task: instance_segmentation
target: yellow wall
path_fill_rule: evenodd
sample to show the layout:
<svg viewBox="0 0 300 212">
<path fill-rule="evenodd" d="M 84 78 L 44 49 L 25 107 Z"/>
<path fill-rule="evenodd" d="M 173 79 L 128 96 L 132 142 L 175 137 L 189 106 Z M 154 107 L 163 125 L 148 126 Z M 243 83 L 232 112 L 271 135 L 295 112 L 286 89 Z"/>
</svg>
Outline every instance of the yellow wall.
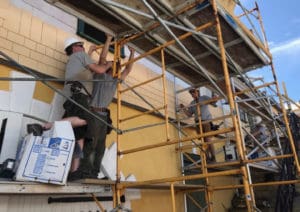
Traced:
<svg viewBox="0 0 300 212">
<path fill-rule="evenodd" d="M 138 180 L 147 180 L 157 178 L 175 176 L 179 175 L 179 169 L 180 165 L 179 156 L 175 151 L 175 144 L 163 147 L 124 155 L 121 161 L 121 166 L 126 168 L 123 171 L 126 176 L 132 173 L 135 175 Z M 138 130 L 125 133 L 120 137 L 120 145 L 121 151 L 143 146 L 159 143 L 166 141 L 166 135 L 164 125 Z M 125 122 L 119 127 L 123 130 L 135 128 L 144 125 L 158 123 L 160 123 L 164 120 L 153 116 L 148 115 Z M 141 113 L 140 112 L 124 106 L 124 115 L 128 116 Z M 112 104 L 111 107 L 113 123 L 116 127 L 116 104 Z M 109 146 L 112 141 L 116 141 L 116 134 L 113 132 L 106 141 Z M 170 132 L 171 138 L 177 138 L 177 131 L 172 127 L 170 127 Z M 164 167 L 163 171 L 160 167 Z"/>
<path fill-rule="evenodd" d="M 0 77 L 10 77 L 9 72 L 10 74 L 10 68 L 3 65 L 0 65 Z M 1 81 L 0 86 L 0 90 L 8 91 L 10 89 L 9 85 L 9 81 Z"/>
<path fill-rule="evenodd" d="M 2 0 L 0 3 L 0 50 L 21 64 L 44 74 L 59 78 L 64 78 L 65 66 L 67 59 L 67 57 L 63 51 L 65 39 L 69 37 L 77 37 L 51 25 L 41 20 L 25 10 L 19 9 L 10 4 L 8 0 Z M 161 79 L 160 79 L 136 89 L 137 92 L 141 94 L 156 107 L 159 107 L 163 105 L 162 90 L 163 88 Z M 133 85 L 140 83 L 148 79 L 156 77 L 158 74 L 154 73 L 149 69 L 137 62 L 134 66 L 134 68 L 126 80 L 126 84 Z M 175 116 L 174 105 L 174 94 L 173 90 L 174 84 L 170 81 L 167 82 L 168 105 L 170 118 Z M 127 102 L 149 108 L 142 100 L 130 91 L 123 94 L 123 100 Z M 78 38 L 85 42 L 86 49 L 88 49 L 91 43 L 81 38 Z M 98 54 L 94 53 L 93 57 L 96 61 L 98 58 Z M 114 55 L 110 54 L 108 58 L 112 59 Z M 127 60 L 123 58 L 123 62 Z"/>
<path fill-rule="evenodd" d="M 52 101 L 54 97 L 55 91 L 50 88 L 41 82 L 37 82 L 35 88 L 34 95 L 33 93 L 33 98 L 44 102 L 50 104 L 51 104 Z M 62 89 L 63 87 L 63 85 L 61 84 L 50 82 L 48 83 L 53 87 L 57 89 Z"/>
<path fill-rule="evenodd" d="M 166 190 L 164 191 L 154 190 L 156 191 L 146 190 L 142 192 L 143 199 L 139 200 L 132 201 L 132 209 L 133 211 L 152 212 L 173 212 L 172 208 L 171 195 L 170 191 Z M 179 192 L 176 196 L 176 211 L 180 212 L 184 211 L 182 195 Z"/>
<path fill-rule="evenodd" d="M 55 93 L 56 92 L 41 82 L 40 81 L 36 81 L 34 90 L 33 97 L 32 98 L 43 102 L 49 104 L 51 104 L 53 100 Z M 19 72 L 17 70 L 10 67 L 4 65 L 0 65 L 0 77 L 9 78 L 11 77 L 11 73 L 12 71 L 16 71 Z M 11 85 L 12 82 L 15 82 L 13 81 L 8 81 L 4 80 L 6 81 L 0 81 L 0 90 L 6 91 L 10 91 Z M 60 90 L 63 88 L 63 84 L 62 83 L 52 82 L 48 82 L 51 86 L 55 88 Z"/>
<path fill-rule="evenodd" d="M 66 57 L 61 46 L 63 46 L 63 42 L 68 35 L 62 31 L 55 28 L 35 17 L 30 13 L 24 10 L 19 9 L 10 4 L 8 0 L 2 0 L 0 3 L 0 50 L 21 64 L 49 75 L 59 77 L 63 77 L 64 73 L 64 66 L 67 58 Z"/>
<path fill-rule="evenodd" d="M 231 208 L 231 201 L 235 193 L 235 189 L 229 189 L 231 190 L 226 190 L 214 191 L 213 194 L 213 204 L 213 211 L 219 212 L 224 211 L 228 211 L 229 208 Z M 210 179 L 210 183 L 215 186 L 234 185 L 240 184 L 239 183 L 239 178 L 237 177 L 232 177 L 228 176 L 230 177 L 218 177 L 212 178 Z"/>
<path fill-rule="evenodd" d="M 124 155 L 120 162 L 120 166 L 123 173 L 126 176 L 133 174 L 138 181 L 180 176 L 180 160 L 179 155 L 175 150 L 175 145 L 168 146 L 152 149 Z M 166 141 L 166 135 L 164 126 L 157 126 L 155 127 L 124 133 L 124 135 L 120 136 L 120 144 L 121 151 L 152 144 L 160 143 Z M 132 211 L 141 211 L 145 212 L 149 211 L 164 212 L 172 211 L 172 205 L 170 191 L 148 190 L 142 190 L 142 199 L 132 201 Z M 164 120 L 153 116 L 148 115 L 125 122 L 121 126 L 121 130 L 129 129 L 144 125 L 155 123 L 160 123 Z M 141 112 L 135 110 L 127 107 L 122 107 L 122 112 L 121 117 L 125 117 L 141 113 Z M 183 211 L 183 194 L 176 194 L 177 210 L 179 211 Z M 117 108 L 116 104 L 111 104 L 110 108 L 114 125 L 116 126 L 116 114 L 117 116 L 116 108 Z M 116 135 L 114 132 L 107 138 L 107 147 L 114 141 L 116 141 Z M 170 127 L 170 132 L 171 138 L 177 138 L 177 131 L 172 127 Z"/>
<path fill-rule="evenodd" d="M 178 152 L 175 149 L 176 145 L 166 146 L 124 155 L 120 162 L 121 169 L 124 175 L 134 174 L 138 181 L 149 180 L 172 177 L 177 177 L 181 175 L 180 160 Z M 142 146 L 159 143 L 166 141 L 166 135 L 164 126 L 156 126 L 158 127 L 148 128 L 126 133 L 120 137 L 120 147 L 122 151 Z M 132 207 L 133 211 L 144 211 L 142 212 L 152 211 L 163 212 L 172 211 L 171 194 L 169 190 L 165 191 L 151 190 L 142 190 L 142 199 L 132 201 Z M 231 200 L 234 194 L 234 190 L 226 190 L 224 191 L 217 191 L 213 193 L 213 210 L 219 212 L 226 211 L 225 208 L 230 208 Z M 164 120 L 153 116 L 148 115 L 123 123 L 121 126 L 121 130 L 134 128 L 143 125 L 162 122 Z M 216 186 L 237 184 L 238 178 L 233 176 L 231 177 L 218 177 L 210 179 L 210 184 Z M 176 197 L 177 211 L 184 211 L 183 207 L 184 205 L 183 196 L 181 193 L 177 193 Z M 122 117 L 138 114 L 140 112 L 130 108 L 123 106 L 121 116 Z M 111 104 L 110 108 L 112 112 L 112 117 L 114 125 L 116 125 L 116 111 L 117 107 L 116 104 Z M 170 126 L 170 140 L 177 138 L 178 134 L 177 130 L 172 126 Z M 116 135 L 114 132 L 107 138 L 107 147 L 114 141 L 116 141 Z M 187 129 L 185 131 L 190 134 L 195 134 L 195 130 Z M 223 153 L 219 155 L 220 159 L 218 160 L 224 160 L 224 155 Z"/>
</svg>

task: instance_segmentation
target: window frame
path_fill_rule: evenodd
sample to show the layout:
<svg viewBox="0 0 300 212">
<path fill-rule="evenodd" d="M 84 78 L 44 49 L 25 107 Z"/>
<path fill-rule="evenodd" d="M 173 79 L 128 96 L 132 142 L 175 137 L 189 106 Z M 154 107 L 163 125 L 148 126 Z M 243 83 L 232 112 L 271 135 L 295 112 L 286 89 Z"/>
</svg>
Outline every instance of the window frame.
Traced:
<svg viewBox="0 0 300 212">
<path fill-rule="evenodd" d="M 91 25 L 80 19 L 77 19 L 77 27 L 76 34 L 85 39 L 97 45 L 99 45 L 104 44 L 106 39 L 105 32 L 102 31 Z M 120 54 L 121 58 L 125 58 L 126 56 L 124 47 L 121 47 L 121 52 Z M 114 46 L 110 46 L 108 51 L 114 54 L 115 51 Z M 96 34 L 93 36 L 92 32 L 88 32 L 91 31 L 92 31 Z M 97 38 L 96 36 L 97 34 Z"/>
</svg>

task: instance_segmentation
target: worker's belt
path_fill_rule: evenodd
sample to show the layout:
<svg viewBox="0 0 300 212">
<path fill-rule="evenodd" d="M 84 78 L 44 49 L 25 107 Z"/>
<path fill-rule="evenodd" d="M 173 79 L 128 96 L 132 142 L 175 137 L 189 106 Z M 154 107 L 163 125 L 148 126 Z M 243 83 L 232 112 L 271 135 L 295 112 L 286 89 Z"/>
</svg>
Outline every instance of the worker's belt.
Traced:
<svg viewBox="0 0 300 212">
<path fill-rule="evenodd" d="M 91 110 L 97 112 L 107 112 L 110 110 L 108 108 L 102 107 L 91 107 Z"/>
</svg>

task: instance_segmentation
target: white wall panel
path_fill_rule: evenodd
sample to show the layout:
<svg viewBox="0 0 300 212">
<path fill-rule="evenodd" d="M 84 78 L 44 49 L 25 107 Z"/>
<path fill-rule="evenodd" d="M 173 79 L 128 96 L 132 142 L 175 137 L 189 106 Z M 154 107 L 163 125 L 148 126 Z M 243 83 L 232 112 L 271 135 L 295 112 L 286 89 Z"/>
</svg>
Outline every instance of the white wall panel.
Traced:
<svg viewBox="0 0 300 212">
<path fill-rule="evenodd" d="M 31 106 L 33 94 L 35 86 L 35 82 L 33 80 L 32 82 L 28 81 L 12 81 L 11 84 L 11 93 L 10 110 L 12 111 L 24 113 L 29 114 L 29 113 Z M 21 77 L 31 77 L 31 76 L 17 72 L 13 71 L 11 72 L 11 76 L 12 78 Z"/>
<path fill-rule="evenodd" d="M 65 100 L 65 98 L 59 94 L 55 93 L 52 103 L 52 105 L 50 113 L 48 120 L 52 122 L 56 120 L 60 120 L 64 113 L 63 104 Z"/>
<path fill-rule="evenodd" d="M 1 110 L 9 110 L 10 108 L 10 92 L 6 91 L 2 91 L 1 89 L 0 94 L 0 106 Z"/>
<path fill-rule="evenodd" d="M 48 120 L 49 115 L 51 110 L 51 105 L 41 101 L 34 99 L 32 101 L 30 112 L 29 114 L 33 116 L 37 117 L 44 120 Z"/>
</svg>

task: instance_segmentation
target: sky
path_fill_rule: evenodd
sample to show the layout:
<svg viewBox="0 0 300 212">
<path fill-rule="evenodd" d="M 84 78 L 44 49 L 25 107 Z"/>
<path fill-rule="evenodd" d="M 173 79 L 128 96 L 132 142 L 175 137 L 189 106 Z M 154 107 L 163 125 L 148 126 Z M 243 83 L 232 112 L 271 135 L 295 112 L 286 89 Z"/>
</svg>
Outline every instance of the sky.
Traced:
<svg viewBox="0 0 300 212">
<path fill-rule="evenodd" d="M 290 0 L 286 1 L 278 0 L 256 0 L 259 7 L 263 22 L 268 42 L 273 58 L 274 65 L 281 91 L 281 93 L 284 93 L 282 85 L 282 81 L 286 85 L 288 96 L 293 100 L 298 102 L 300 99 L 300 31 L 300 15 L 299 11 L 300 5 L 300 0 Z M 270 68 L 264 68 L 256 74 L 263 76 L 264 76 L 267 81 L 271 78 L 270 72 Z M 241 3 L 248 9 L 255 8 L 255 0 L 240 0 Z M 253 72 L 251 75 L 256 73 Z"/>
</svg>

